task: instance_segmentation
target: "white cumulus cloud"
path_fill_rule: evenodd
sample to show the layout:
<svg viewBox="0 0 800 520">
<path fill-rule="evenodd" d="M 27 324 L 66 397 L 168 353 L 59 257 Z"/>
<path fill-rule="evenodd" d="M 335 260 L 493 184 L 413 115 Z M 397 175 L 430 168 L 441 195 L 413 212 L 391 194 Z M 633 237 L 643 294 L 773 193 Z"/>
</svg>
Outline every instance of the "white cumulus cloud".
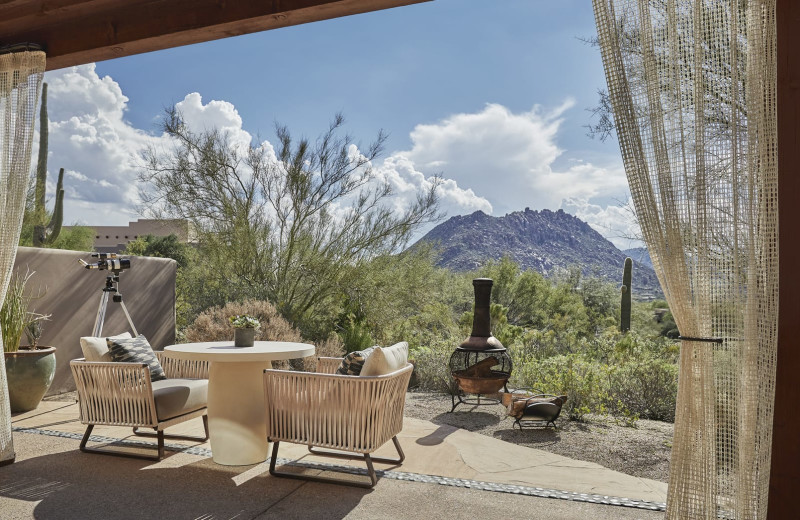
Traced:
<svg viewBox="0 0 800 520">
<path fill-rule="evenodd" d="M 585 199 L 573 198 L 562 201 L 561 209 L 585 221 L 621 250 L 643 246 L 641 239 L 641 231 L 628 203 L 622 203 L 603 206 L 591 203 Z"/>
<path fill-rule="evenodd" d="M 528 112 L 514 113 L 500 104 L 490 104 L 478 113 L 454 115 L 438 123 L 419 125 L 411 132 L 412 149 L 398 154 L 407 158 L 426 174 L 441 172 L 445 177 L 455 179 L 462 188 L 471 190 L 489 201 L 497 215 L 526 208 L 556 209 L 563 199 L 573 197 L 589 198 L 611 194 L 626 189 L 627 184 L 623 172 L 599 167 L 586 163 L 575 163 L 564 169 L 553 168 L 554 163 L 563 151 L 557 145 L 556 140 L 563 112 L 572 107 L 573 102 L 569 100 L 554 110 L 545 111 L 538 105 Z"/>
<path fill-rule="evenodd" d="M 45 80 L 48 84 L 49 151 L 48 156 L 48 195 L 52 198 L 59 168 L 65 168 L 65 202 L 64 217 L 65 223 L 81 222 L 87 224 L 122 224 L 137 217 L 135 206 L 137 199 L 136 180 L 138 155 L 154 138 L 146 132 L 132 127 L 124 118 L 128 100 L 117 83 L 108 76 L 101 78 L 96 73 L 94 63 L 48 73 Z"/>
<path fill-rule="evenodd" d="M 613 204 L 599 204 L 599 200 L 624 199 L 629 190 L 622 165 L 600 166 L 581 161 L 571 161 L 561 168 L 556 166 L 557 159 L 565 152 L 556 143 L 563 114 L 575 104 L 567 99 L 563 104 L 549 111 L 537 106 L 527 112 L 515 113 L 500 104 L 488 104 L 481 112 L 456 114 L 436 123 L 418 125 L 411 133 L 412 146 L 410 150 L 396 153 L 386 162 L 402 160 L 413 167 L 415 173 L 422 176 L 440 174 L 458 188 L 446 197 L 453 203 L 444 205 L 450 214 L 464 213 L 478 209 L 498 216 L 529 207 L 533 209 L 563 209 L 585 220 L 603 235 L 622 244 L 617 238 L 622 230 L 633 232 L 635 227 L 630 214 Z"/>
<path fill-rule="evenodd" d="M 620 236 L 637 234 L 636 224 L 629 213 L 615 205 L 600 202 L 627 197 L 627 182 L 620 164 L 600 166 L 580 161 L 571 161 L 560 167 L 555 165 L 564 151 L 556 144 L 563 114 L 575 104 L 568 100 L 550 111 L 537 106 L 527 112 L 516 113 L 499 104 L 489 104 L 476 113 L 455 114 L 438 122 L 418 125 L 410 134 L 411 148 L 395 152 L 373 164 L 377 182 L 388 182 L 395 193 L 390 203 L 399 210 L 404 209 L 438 177 L 441 208 L 448 216 L 481 211 L 497 216 L 528 207 L 535 209 L 563 209 L 583 219 L 620 246 L 630 246 Z M 151 144 L 166 150 L 170 145 L 169 139 L 134 127 L 125 119 L 128 101 L 119 84 L 109 77 L 98 77 L 94 64 L 47 73 L 49 95 L 48 104 L 50 124 L 48 193 L 52 196 L 58 168 L 65 167 L 65 223 L 82 222 L 88 224 L 123 224 L 137 217 L 137 175 L 141 168 L 140 153 Z M 192 92 L 176 104 L 190 128 L 197 132 L 217 127 L 237 147 L 249 147 L 254 137 L 243 128 L 243 120 L 233 104 L 222 100 L 204 101 L 200 93 Z M 274 157 L 273 145 L 265 140 L 261 145 Z"/>
<path fill-rule="evenodd" d="M 65 223 L 119 225 L 138 218 L 138 192 L 137 177 L 141 167 L 141 153 L 149 146 L 154 145 L 163 148 L 170 145 L 169 139 L 134 127 L 125 118 L 129 99 L 123 93 L 120 85 L 109 76 L 98 77 L 94 63 L 47 73 L 48 90 L 49 147 L 48 162 L 48 192 L 51 203 L 59 168 L 65 168 Z M 237 146 L 249 146 L 252 136 L 242 128 L 242 119 L 232 104 L 224 101 L 212 100 L 204 104 L 200 93 L 192 92 L 176 105 L 191 129 L 198 132 L 212 128 L 220 129 Z M 36 148 L 33 155 L 35 166 Z"/>
<path fill-rule="evenodd" d="M 387 182 L 392 186 L 394 194 L 393 202 L 398 209 L 406 207 L 415 199 L 418 194 L 430 191 L 435 175 L 426 175 L 418 170 L 414 162 L 401 154 L 394 154 L 384 160 L 382 164 L 375 169 L 376 177 L 383 182 Z M 460 188 L 456 181 L 450 178 L 442 177 L 439 181 L 437 192 L 439 196 L 441 210 L 448 215 L 457 215 L 482 210 L 488 213 L 492 212 L 492 207 L 488 200 L 475 194 L 473 190 Z"/>
<path fill-rule="evenodd" d="M 186 95 L 184 99 L 175 105 L 176 109 L 182 114 L 184 121 L 191 130 L 198 133 L 215 129 L 226 135 L 229 142 L 240 150 L 244 150 L 251 145 L 252 135 L 243 129 L 243 120 L 233 104 L 226 101 L 212 100 L 203 105 L 202 97 L 197 91 Z"/>
</svg>

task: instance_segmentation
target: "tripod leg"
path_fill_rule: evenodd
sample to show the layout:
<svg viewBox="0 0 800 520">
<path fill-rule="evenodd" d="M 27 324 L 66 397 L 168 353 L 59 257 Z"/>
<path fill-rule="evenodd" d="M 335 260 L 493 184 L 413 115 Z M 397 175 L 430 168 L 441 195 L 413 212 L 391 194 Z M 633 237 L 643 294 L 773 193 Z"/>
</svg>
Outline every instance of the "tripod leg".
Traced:
<svg viewBox="0 0 800 520">
<path fill-rule="evenodd" d="M 121 308 L 122 308 L 129 324 L 130 325 L 133 337 L 137 337 L 138 333 L 133 323 L 124 301 L 120 301 Z"/>
<path fill-rule="evenodd" d="M 93 331 L 93 336 L 97 337 L 101 336 L 103 328 L 105 315 L 108 301 L 108 292 L 103 291 L 100 303 L 96 317 L 96 319 Z"/>
</svg>

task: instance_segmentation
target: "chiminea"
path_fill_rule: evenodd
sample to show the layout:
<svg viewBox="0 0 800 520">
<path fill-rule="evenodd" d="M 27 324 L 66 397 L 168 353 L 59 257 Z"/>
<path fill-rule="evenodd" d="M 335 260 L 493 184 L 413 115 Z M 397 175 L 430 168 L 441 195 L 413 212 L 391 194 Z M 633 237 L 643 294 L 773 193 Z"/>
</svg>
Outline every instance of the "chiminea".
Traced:
<svg viewBox="0 0 800 520">
<path fill-rule="evenodd" d="M 486 278 L 473 279 L 475 295 L 475 304 L 472 335 L 458 347 L 451 356 L 449 363 L 450 372 L 457 386 L 452 392 L 453 412 L 459 404 L 481 405 L 498 404 L 500 399 L 485 396 L 489 394 L 497 394 L 506 384 L 512 372 L 512 361 L 503 344 L 490 333 L 490 299 L 493 280 Z M 474 394 L 476 398 L 466 398 L 463 394 Z"/>
</svg>

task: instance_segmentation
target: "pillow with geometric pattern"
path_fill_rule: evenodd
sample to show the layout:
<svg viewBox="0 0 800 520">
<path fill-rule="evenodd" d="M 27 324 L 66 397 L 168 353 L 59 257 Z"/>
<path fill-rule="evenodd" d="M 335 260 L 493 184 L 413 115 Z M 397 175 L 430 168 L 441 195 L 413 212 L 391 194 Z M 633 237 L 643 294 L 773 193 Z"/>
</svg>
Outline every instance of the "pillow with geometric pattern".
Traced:
<svg viewBox="0 0 800 520">
<path fill-rule="evenodd" d="M 129 339 L 119 338 L 108 338 L 107 343 L 111 357 L 114 362 L 128 362 L 143 363 L 147 365 L 153 382 L 166 379 L 164 371 L 145 336 L 141 335 Z"/>
<path fill-rule="evenodd" d="M 362 369 L 367 359 L 375 349 L 374 346 L 362 351 L 357 351 L 351 352 L 345 356 L 336 372 L 337 374 L 346 375 L 360 375 Z"/>
</svg>

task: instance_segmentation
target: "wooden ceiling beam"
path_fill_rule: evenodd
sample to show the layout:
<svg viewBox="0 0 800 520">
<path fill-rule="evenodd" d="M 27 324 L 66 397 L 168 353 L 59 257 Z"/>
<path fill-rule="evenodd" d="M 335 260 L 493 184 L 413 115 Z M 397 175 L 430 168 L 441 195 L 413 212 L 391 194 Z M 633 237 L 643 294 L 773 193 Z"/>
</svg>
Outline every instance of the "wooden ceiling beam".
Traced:
<svg viewBox="0 0 800 520">
<path fill-rule="evenodd" d="M 0 46 L 21 43 L 33 43 L 41 45 L 47 53 L 47 66 L 49 70 L 256 32 L 423 2 L 431 0 L 35 0 L 0 0 Z"/>
</svg>

